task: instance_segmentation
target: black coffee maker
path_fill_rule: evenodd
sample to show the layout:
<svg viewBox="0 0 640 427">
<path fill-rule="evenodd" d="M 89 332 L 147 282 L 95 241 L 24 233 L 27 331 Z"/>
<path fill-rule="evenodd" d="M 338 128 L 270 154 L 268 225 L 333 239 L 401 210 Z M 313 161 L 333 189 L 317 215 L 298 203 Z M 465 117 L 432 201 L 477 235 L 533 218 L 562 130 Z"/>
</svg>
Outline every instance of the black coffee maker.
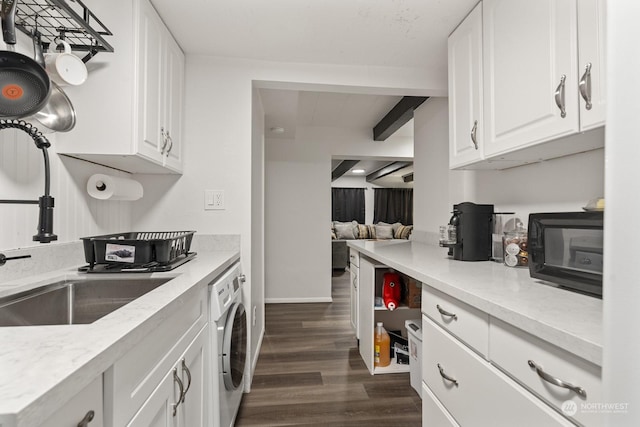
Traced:
<svg viewBox="0 0 640 427">
<path fill-rule="evenodd" d="M 449 247 L 449 254 L 454 260 L 471 261 L 486 261 L 491 259 L 492 253 L 492 238 L 494 205 L 488 204 L 476 204 L 469 202 L 463 202 L 453 206 L 452 216 L 449 222 L 449 227 L 455 227 L 455 241 L 450 241 L 445 246 Z"/>
</svg>

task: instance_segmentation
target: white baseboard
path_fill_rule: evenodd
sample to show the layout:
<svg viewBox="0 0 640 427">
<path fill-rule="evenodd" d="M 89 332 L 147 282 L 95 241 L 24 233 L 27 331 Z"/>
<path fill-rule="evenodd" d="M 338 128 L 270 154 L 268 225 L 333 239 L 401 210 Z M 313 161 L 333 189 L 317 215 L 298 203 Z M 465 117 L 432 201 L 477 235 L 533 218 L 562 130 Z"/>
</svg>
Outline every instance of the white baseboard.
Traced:
<svg viewBox="0 0 640 427">
<path fill-rule="evenodd" d="M 284 303 L 328 303 L 332 302 L 332 297 L 318 297 L 316 298 L 265 298 L 265 304 Z"/>
</svg>

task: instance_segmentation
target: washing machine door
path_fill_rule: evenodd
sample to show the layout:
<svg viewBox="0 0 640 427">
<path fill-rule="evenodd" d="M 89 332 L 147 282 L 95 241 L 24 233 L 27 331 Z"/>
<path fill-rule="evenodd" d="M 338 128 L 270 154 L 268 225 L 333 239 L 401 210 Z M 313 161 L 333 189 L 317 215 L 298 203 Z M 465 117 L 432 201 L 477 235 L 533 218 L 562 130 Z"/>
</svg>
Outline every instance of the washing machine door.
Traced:
<svg viewBox="0 0 640 427">
<path fill-rule="evenodd" d="M 226 390 L 236 390 L 242 383 L 246 361 L 247 345 L 247 322 L 245 309 L 242 303 L 236 303 L 229 309 L 227 319 L 224 329 L 222 353 L 223 375 L 224 382 Z"/>
</svg>

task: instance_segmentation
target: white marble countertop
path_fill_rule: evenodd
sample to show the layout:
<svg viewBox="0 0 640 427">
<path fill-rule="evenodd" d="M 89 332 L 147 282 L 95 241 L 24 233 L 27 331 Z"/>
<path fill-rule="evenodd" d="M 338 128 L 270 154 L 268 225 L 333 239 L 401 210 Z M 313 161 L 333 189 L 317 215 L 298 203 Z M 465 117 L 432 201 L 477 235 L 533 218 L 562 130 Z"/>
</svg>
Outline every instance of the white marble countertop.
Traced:
<svg viewBox="0 0 640 427">
<path fill-rule="evenodd" d="M 555 287 L 530 278 L 528 268 L 511 268 L 495 262 L 466 262 L 454 260 L 448 257 L 446 248 L 426 244 L 413 241 L 399 243 L 394 241 L 366 241 L 355 240 L 347 242 L 349 246 L 379 262 L 475 307 L 493 316 L 600 366 L 602 362 L 602 300 Z"/>
<path fill-rule="evenodd" d="M 170 272 L 162 273 L 129 273 L 135 277 L 174 277 L 170 281 L 91 324 L 83 325 L 0 327 L 0 425 L 35 426 L 41 423 L 65 402 L 80 391 L 137 343 L 138 339 L 152 330 L 166 317 L 179 308 L 182 297 L 207 285 L 240 257 L 239 251 L 224 251 L 199 252 L 196 258 Z M 71 278 L 83 274 L 74 269 L 65 269 L 3 284 L 0 288 L 0 297 L 59 278 Z"/>
</svg>

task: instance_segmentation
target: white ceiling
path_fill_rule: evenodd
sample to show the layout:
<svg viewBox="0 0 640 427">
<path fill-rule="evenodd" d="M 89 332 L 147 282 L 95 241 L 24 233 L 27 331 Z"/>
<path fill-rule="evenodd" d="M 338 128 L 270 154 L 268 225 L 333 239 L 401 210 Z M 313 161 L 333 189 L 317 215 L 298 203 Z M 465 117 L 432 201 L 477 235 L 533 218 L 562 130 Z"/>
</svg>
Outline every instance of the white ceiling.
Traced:
<svg viewBox="0 0 640 427">
<path fill-rule="evenodd" d="M 386 66 L 411 67 L 442 70 L 446 65 L 446 38 L 479 0 L 216 0 L 151 0 L 185 53 L 289 62 Z"/>
<path fill-rule="evenodd" d="M 265 114 L 265 132 L 269 138 L 295 138 L 295 131 L 298 126 L 341 127 L 364 129 L 372 129 L 397 103 L 403 97 L 397 96 L 357 94 L 272 89 L 259 89 Z M 409 124 L 397 131 L 399 135 L 408 136 L 413 136 L 413 126 Z M 283 133 L 272 132 L 275 127 L 284 129 Z"/>
</svg>

